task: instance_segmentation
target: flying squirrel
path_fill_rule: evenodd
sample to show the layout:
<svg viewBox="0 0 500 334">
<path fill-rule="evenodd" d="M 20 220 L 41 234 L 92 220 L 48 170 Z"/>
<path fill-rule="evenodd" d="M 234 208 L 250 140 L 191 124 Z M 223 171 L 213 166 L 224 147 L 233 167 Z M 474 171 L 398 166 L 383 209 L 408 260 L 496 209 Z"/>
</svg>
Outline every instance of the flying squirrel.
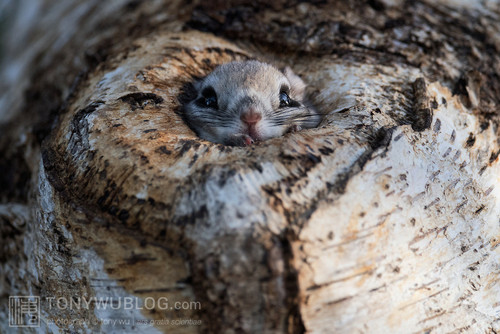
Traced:
<svg viewBox="0 0 500 334">
<path fill-rule="evenodd" d="M 247 146 L 259 141 L 281 136 L 288 132 L 295 132 L 303 129 L 317 127 L 321 119 L 319 113 L 305 101 L 305 83 L 288 66 L 282 71 L 269 64 L 254 60 L 236 61 L 220 65 L 205 77 L 193 84 L 194 91 L 196 97 L 184 106 L 183 117 L 192 130 L 201 138 L 216 143 L 234 146 Z"/>
</svg>

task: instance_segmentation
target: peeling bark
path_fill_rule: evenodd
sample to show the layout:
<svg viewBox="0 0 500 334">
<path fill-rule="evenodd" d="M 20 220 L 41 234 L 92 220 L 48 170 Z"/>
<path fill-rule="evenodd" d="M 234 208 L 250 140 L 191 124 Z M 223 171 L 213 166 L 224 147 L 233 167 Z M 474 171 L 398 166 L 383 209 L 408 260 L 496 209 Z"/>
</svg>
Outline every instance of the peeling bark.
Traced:
<svg viewBox="0 0 500 334">
<path fill-rule="evenodd" d="M 425 1 L 409 2 L 380 0 L 363 2 L 218 2 L 214 4 L 173 2 L 101 1 L 72 2 L 56 5 L 48 1 L 26 13 L 26 2 L 17 2 L 18 12 L 6 28 L 0 103 L 0 240 L 0 301 L 7 306 L 9 295 L 41 296 L 41 327 L 32 332 L 206 332 L 213 333 L 496 332 L 500 330 L 500 257 L 498 133 L 500 94 L 500 6 L 497 2 Z M 226 61 L 254 58 L 290 67 L 309 84 L 308 97 L 325 116 L 318 128 L 289 134 L 248 147 L 228 147 L 201 140 L 185 124 L 179 111 L 190 83 Z M 143 307 L 103 309 L 96 303 L 77 309 L 54 307 L 52 297 L 73 300 L 80 298 L 134 298 Z M 157 302 L 166 298 L 171 306 L 176 301 L 201 303 L 201 308 L 173 310 Z M 1 309 L 1 331 L 9 331 L 7 310 Z M 135 319 L 119 326 L 102 323 L 102 319 Z M 172 322 L 181 318 L 200 322 L 196 325 Z M 58 319 L 85 319 L 81 322 L 52 323 Z M 20 49 L 13 36 L 17 28 L 17 40 L 30 46 Z M 40 18 L 27 24 L 32 14 Z"/>
</svg>

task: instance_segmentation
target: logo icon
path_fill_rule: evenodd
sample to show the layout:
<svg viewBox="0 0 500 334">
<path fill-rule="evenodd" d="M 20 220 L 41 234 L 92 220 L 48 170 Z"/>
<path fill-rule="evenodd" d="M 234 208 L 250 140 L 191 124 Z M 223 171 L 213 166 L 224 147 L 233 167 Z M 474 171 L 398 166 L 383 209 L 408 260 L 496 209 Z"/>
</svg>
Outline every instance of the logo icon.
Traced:
<svg viewBox="0 0 500 334">
<path fill-rule="evenodd" d="M 40 327 L 40 296 L 9 296 L 9 327 Z"/>
</svg>

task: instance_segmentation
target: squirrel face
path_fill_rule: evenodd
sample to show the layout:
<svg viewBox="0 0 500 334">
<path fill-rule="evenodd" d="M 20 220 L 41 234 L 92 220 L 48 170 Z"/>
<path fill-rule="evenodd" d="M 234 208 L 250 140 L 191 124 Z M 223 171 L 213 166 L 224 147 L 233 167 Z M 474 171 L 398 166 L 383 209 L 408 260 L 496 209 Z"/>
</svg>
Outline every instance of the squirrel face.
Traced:
<svg viewBox="0 0 500 334">
<path fill-rule="evenodd" d="M 227 63 L 219 66 L 211 73 L 200 81 L 194 84 L 196 97 L 184 107 L 184 116 L 190 127 L 202 138 L 217 143 L 228 145 L 242 146 L 251 144 L 255 141 L 260 141 L 279 136 L 289 131 L 296 131 L 302 128 L 309 128 L 317 126 L 320 120 L 318 113 L 311 107 L 304 105 L 305 83 L 288 67 L 282 72 L 271 65 L 257 61 L 244 61 Z"/>
</svg>

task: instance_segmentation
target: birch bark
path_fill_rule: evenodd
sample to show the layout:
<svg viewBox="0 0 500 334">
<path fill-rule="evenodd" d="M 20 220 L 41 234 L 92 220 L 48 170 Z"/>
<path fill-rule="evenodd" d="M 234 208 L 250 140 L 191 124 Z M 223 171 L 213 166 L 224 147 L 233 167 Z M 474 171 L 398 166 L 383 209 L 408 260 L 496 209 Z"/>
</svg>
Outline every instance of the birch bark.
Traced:
<svg viewBox="0 0 500 334">
<path fill-rule="evenodd" d="M 498 118 L 500 90 L 500 6 L 498 2 L 432 1 L 279 2 L 189 3 L 178 1 L 64 1 L 45 1 L 6 2 L 4 14 L 0 107 L 0 240 L 0 302 L 6 306 L 10 295 L 41 296 L 41 326 L 31 332 L 57 332 L 274 333 L 500 332 L 500 212 Z M 255 57 L 282 66 L 288 65 L 308 83 L 310 99 L 326 117 L 318 128 L 294 133 L 246 148 L 229 148 L 198 139 L 178 116 L 185 84 L 210 72 L 218 63 Z M 7 308 L 0 309 L 0 331 L 9 332 Z M 114 307 L 97 302 L 107 298 Z"/>
</svg>

